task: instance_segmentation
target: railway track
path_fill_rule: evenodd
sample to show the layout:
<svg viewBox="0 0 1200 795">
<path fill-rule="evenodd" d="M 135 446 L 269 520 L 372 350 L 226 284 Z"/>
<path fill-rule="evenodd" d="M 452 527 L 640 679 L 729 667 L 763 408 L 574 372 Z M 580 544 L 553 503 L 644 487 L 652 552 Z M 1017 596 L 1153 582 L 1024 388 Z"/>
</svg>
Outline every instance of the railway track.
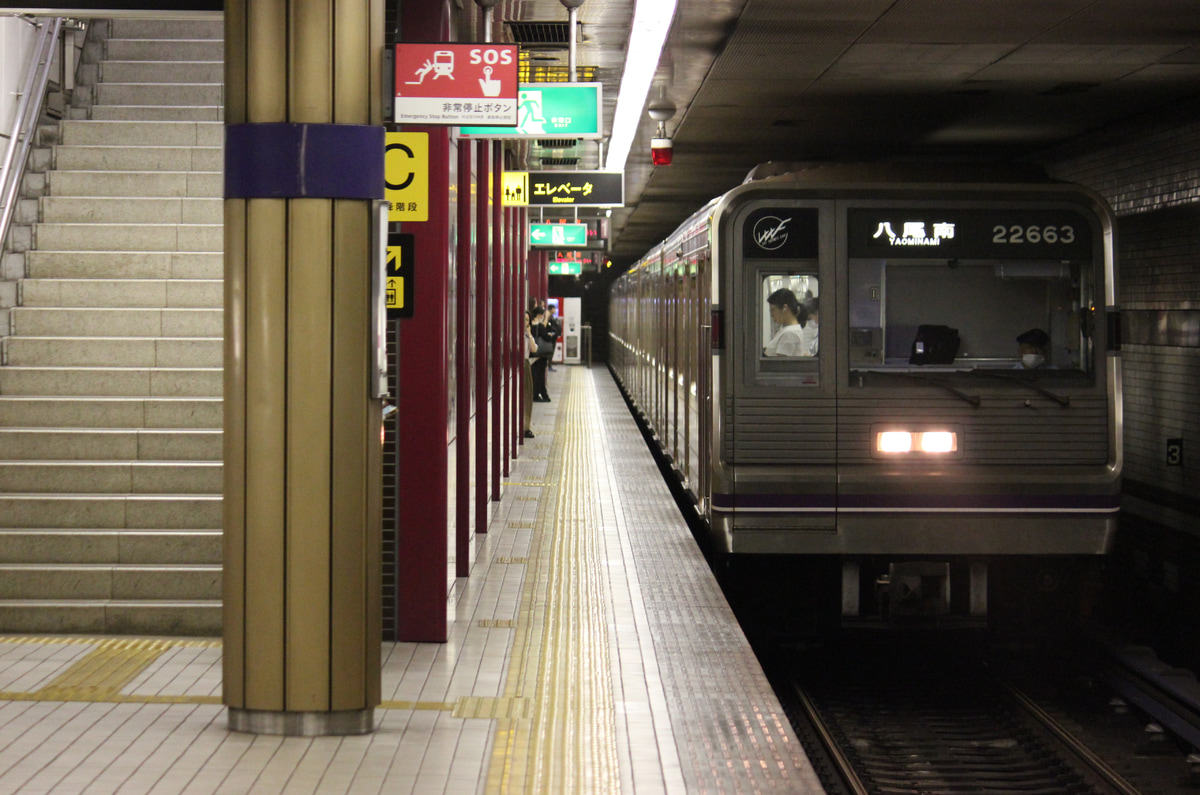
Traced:
<svg viewBox="0 0 1200 795">
<path fill-rule="evenodd" d="M 1015 792 L 1070 795 L 1196 792 L 1200 781 L 1192 775 L 1188 758 L 1189 744 L 1166 730 L 1156 735 L 1146 729 L 1164 724 L 1108 687 L 1094 668 L 1079 669 L 1077 655 L 1046 648 L 1035 654 L 1008 655 L 941 637 L 918 642 L 910 638 L 849 644 L 832 653 L 803 653 L 792 668 L 793 719 L 830 793 L 970 793 L 974 795 Z M 1175 719 L 1191 726 L 1192 717 L 1181 717 L 1178 698 L 1171 705 Z M 1114 663 L 1107 661 L 1100 667 L 1111 676 Z M 1149 705 L 1148 687 L 1139 700 Z"/>
</svg>

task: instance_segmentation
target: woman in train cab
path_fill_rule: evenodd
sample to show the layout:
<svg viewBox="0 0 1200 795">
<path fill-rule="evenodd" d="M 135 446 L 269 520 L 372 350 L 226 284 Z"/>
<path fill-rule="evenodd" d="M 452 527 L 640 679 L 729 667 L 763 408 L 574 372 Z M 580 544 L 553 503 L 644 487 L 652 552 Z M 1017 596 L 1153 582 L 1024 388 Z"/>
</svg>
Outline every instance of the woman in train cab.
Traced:
<svg viewBox="0 0 1200 795">
<path fill-rule="evenodd" d="M 771 357 L 783 356 L 792 357 L 812 355 L 806 351 L 804 336 L 804 324 L 808 316 L 793 292 L 787 288 L 781 288 L 768 295 L 767 301 L 772 322 L 781 327 L 764 349 L 764 355 Z"/>
</svg>

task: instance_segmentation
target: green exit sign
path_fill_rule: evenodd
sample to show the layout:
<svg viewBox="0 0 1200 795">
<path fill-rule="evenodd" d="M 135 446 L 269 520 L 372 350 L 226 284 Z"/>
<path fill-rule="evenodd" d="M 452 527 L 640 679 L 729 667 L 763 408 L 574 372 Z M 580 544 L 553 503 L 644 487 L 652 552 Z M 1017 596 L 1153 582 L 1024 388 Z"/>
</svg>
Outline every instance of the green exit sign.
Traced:
<svg viewBox="0 0 1200 795">
<path fill-rule="evenodd" d="M 555 248 L 587 247 L 587 225 L 571 223 L 531 223 L 529 233 L 530 245 L 534 247 Z"/>
<path fill-rule="evenodd" d="M 550 275 L 581 275 L 582 271 L 582 262 L 552 262 L 548 264 L 548 271 Z"/>
<path fill-rule="evenodd" d="M 603 104 L 602 83 L 534 83 L 519 85 L 517 105 L 517 127 L 481 127 L 461 126 L 460 135 L 492 138 L 578 138 L 597 139 L 603 137 Z"/>
</svg>

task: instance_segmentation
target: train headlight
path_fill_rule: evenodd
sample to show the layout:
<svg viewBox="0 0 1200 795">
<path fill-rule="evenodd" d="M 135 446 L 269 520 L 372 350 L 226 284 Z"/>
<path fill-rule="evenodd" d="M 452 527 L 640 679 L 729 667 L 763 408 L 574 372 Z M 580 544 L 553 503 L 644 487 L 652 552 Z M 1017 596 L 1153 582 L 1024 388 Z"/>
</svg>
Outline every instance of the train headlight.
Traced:
<svg viewBox="0 0 1200 795">
<path fill-rule="evenodd" d="M 946 431 L 927 431 L 919 434 L 920 440 L 919 448 L 925 453 L 947 453 L 954 452 L 957 448 L 957 439 L 954 433 Z"/>
<path fill-rule="evenodd" d="M 877 451 L 884 453 L 904 453 L 912 451 L 913 434 L 902 431 L 888 431 L 877 434 Z"/>
<path fill-rule="evenodd" d="M 940 455 L 958 453 L 958 432 L 949 430 L 921 430 L 917 431 L 901 430 L 880 430 L 875 433 L 874 453 L 885 455 L 916 453 Z"/>
</svg>

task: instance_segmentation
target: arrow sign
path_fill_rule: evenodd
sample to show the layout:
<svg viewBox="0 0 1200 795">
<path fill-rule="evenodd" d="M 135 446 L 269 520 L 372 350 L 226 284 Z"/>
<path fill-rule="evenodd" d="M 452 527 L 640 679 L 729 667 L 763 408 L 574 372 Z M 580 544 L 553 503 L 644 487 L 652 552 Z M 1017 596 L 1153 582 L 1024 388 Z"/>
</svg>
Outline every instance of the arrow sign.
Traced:
<svg viewBox="0 0 1200 795">
<path fill-rule="evenodd" d="M 531 223 L 529 234 L 531 246 L 536 247 L 561 248 L 566 247 L 587 247 L 587 225 L 582 223 L 577 224 L 573 223 L 563 224 Z"/>
</svg>

